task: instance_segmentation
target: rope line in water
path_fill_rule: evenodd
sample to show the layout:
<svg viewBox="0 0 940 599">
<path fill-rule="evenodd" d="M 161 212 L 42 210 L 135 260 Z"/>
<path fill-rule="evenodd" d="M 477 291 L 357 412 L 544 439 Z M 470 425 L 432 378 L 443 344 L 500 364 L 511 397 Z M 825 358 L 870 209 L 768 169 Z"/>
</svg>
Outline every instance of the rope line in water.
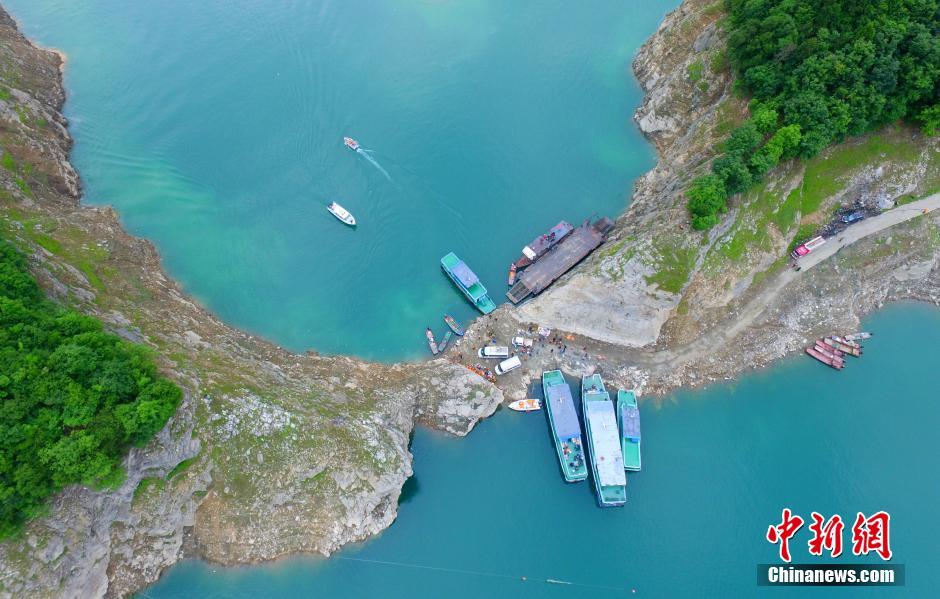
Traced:
<svg viewBox="0 0 940 599">
<path fill-rule="evenodd" d="M 627 593 L 627 588 L 604 585 L 561 580 L 550 578 L 536 578 L 524 576 L 516 576 L 498 573 L 428 565 L 411 563 L 333 555 L 330 559 L 399 567 L 434 571 L 503 579 L 525 582 L 541 582 L 547 584 L 564 585 Z"/>
</svg>

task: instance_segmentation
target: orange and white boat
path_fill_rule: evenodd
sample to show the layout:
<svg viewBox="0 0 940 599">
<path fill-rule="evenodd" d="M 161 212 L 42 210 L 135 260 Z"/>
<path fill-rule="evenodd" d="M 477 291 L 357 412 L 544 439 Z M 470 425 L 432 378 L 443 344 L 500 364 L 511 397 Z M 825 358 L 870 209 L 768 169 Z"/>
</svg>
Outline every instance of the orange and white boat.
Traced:
<svg viewBox="0 0 940 599">
<path fill-rule="evenodd" d="M 541 402 L 537 399 L 523 399 L 521 400 L 513 401 L 507 406 L 514 411 L 527 412 L 541 410 Z"/>
<path fill-rule="evenodd" d="M 358 151 L 361 145 L 354 139 L 350 137 L 344 137 L 344 143 L 350 150 Z"/>
</svg>

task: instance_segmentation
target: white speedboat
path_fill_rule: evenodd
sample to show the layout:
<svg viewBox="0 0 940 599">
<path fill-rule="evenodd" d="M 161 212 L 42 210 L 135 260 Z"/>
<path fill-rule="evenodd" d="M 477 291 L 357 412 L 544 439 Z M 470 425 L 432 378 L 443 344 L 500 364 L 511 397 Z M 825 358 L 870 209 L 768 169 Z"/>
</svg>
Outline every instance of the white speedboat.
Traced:
<svg viewBox="0 0 940 599">
<path fill-rule="evenodd" d="M 515 411 L 526 412 L 540 410 L 541 408 L 541 402 L 537 399 L 524 399 L 511 402 L 508 406 L 511 409 Z"/>
<path fill-rule="evenodd" d="M 343 223 L 352 226 L 356 226 L 356 220 L 351 213 L 336 202 L 332 202 L 327 206 L 327 210 Z"/>
</svg>

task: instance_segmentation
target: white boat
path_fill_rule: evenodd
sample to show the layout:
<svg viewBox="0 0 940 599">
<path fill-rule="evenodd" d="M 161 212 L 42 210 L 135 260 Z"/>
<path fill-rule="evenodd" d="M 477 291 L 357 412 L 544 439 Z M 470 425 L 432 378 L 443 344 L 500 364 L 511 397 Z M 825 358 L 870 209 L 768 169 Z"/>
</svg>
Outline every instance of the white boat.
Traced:
<svg viewBox="0 0 940 599">
<path fill-rule="evenodd" d="M 511 410 L 523 412 L 536 411 L 541 409 L 541 402 L 537 399 L 524 399 L 511 402 L 508 406 Z"/>
<path fill-rule="evenodd" d="M 327 210 L 339 220 L 347 225 L 354 226 L 356 225 L 356 219 L 344 208 L 334 201 L 327 206 Z"/>
<path fill-rule="evenodd" d="M 871 338 L 873 334 L 869 332 L 860 332 L 858 333 L 845 335 L 844 339 L 848 341 L 854 341 L 865 340 Z"/>
</svg>

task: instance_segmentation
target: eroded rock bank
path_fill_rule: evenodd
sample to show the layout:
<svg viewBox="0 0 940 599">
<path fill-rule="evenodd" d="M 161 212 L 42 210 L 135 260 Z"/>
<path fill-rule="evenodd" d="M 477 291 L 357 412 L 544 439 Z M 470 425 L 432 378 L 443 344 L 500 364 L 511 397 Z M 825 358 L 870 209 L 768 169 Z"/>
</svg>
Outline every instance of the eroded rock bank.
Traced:
<svg viewBox="0 0 940 599">
<path fill-rule="evenodd" d="M 707 235 L 690 231 L 681 191 L 692 177 L 707 168 L 717 142 L 748 113 L 745 101 L 732 95 L 720 2 L 686 0 L 639 51 L 633 66 L 646 95 L 636 120 L 660 153 L 657 167 L 638 180 L 631 205 L 604 246 L 546 293 L 516 310 L 507 306 L 477 321 L 444 358 L 420 364 L 384 366 L 349 358 L 297 355 L 223 324 L 195 303 L 164 273 L 152 245 L 124 233 L 112 210 L 79 205 L 79 179 L 67 161 L 71 142 L 61 110 L 60 56 L 29 45 L 5 14 L 0 15 L 4 95 L 0 99 L 0 146 L 15 162 L 0 172 L 2 222 L 7 235 L 31 256 L 31 267 L 53 297 L 103 319 L 113 331 L 156 348 L 166 372 L 187 390 L 187 400 L 165 431 L 147 448 L 130 452 L 127 479 L 116 491 L 69 488 L 57 497 L 49 514 L 28 526 L 23 536 L 0 545 L 0 593 L 32 596 L 125 595 L 149 582 L 185 554 L 229 564 L 265 560 L 300 551 L 328 554 L 343 544 L 372 535 L 393 521 L 402 484 L 412 471 L 407 439 L 416 422 L 463 435 L 507 397 L 523 397 L 527 379 L 550 367 L 583 373 L 600 370 L 612 385 L 637 386 L 649 394 L 730 377 L 793 352 L 819 333 L 856 327 L 860 317 L 885 302 L 905 298 L 936 302 L 940 299 L 940 223 L 932 213 L 860 241 L 811 270 L 795 274 L 781 257 L 802 226 L 825 221 L 839 203 L 916 198 L 940 188 L 938 143 L 902 126 L 845 142 L 810 162 L 784 164 L 767 177 L 765 186 L 736 198 L 722 223 Z M 460 366 L 488 339 L 533 331 L 536 325 L 553 329 L 517 371 L 500 380 L 502 391 Z"/>
<path fill-rule="evenodd" d="M 186 400 L 165 430 L 144 449 L 131 451 L 126 461 L 127 479 L 116 489 L 98 491 L 74 485 L 56 496 L 47 515 L 28 524 L 21 537 L 0 543 L 0 596 L 125 596 L 155 580 L 163 570 L 187 554 L 231 565 L 272 559 L 298 551 L 328 555 L 345 544 L 377 533 L 394 521 L 402 485 L 412 472 L 408 441 L 416 422 L 462 436 L 481 418 L 491 415 L 503 398 L 501 390 L 464 368 L 442 359 L 419 364 L 382 366 L 350 358 L 292 354 L 273 344 L 225 325 L 192 300 L 165 274 L 153 245 L 125 233 L 113 210 L 80 204 L 80 180 L 68 160 L 72 142 L 60 111 L 65 98 L 61 80 L 62 55 L 32 46 L 18 31 L 12 19 L 0 9 L 0 143 L 4 168 L 0 169 L 0 214 L 4 235 L 28 255 L 31 269 L 52 298 L 100 318 L 111 331 L 155 349 L 163 370 L 185 389 Z"/>
</svg>

